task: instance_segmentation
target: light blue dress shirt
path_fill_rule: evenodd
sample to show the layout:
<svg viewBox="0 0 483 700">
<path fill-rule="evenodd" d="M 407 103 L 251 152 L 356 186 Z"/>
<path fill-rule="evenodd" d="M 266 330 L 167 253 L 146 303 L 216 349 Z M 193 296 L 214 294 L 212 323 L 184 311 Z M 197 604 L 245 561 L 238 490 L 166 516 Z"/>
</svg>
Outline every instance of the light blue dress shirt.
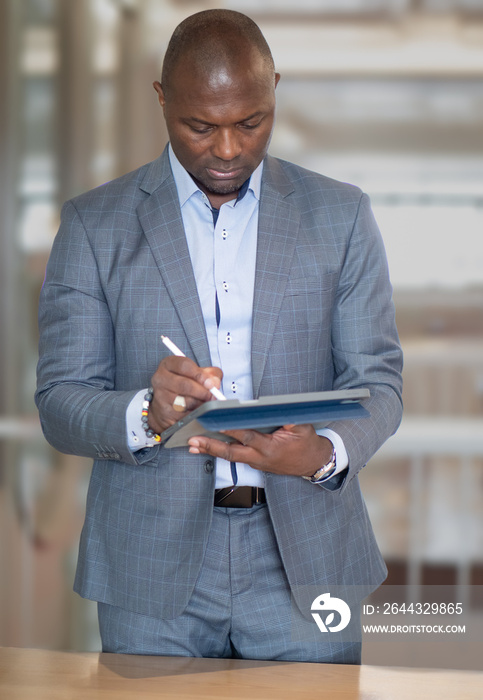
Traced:
<svg viewBox="0 0 483 700">
<path fill-rule="evenodd" d="M 247 191 L 241 199 L 234 199 L 221 205 L 215 226 L 210 202 L 178 160 L 169 145 L 169 158 L 178 193 L 182 217 L 209 344 L 212 365 L 222 368 L 223 373 L 222 392 L 229 398 L 244 400 L 253 398 L 251 364 L 251 334 L 260 193 L 263 161 L 252 174 Z M 131 449 L 137 450 L 157 443 L 145 435 L 140 422 L 142 401 L 146 390 L 142 390 L 134 398 L 127 410 L 128 441 Z M 238 485 L 264 486 L 264 473 L 245 464 L 237 463 Z M 331 439 L 336 449 L 337 459 L 336 474 L 348 465 L 348 457 L 341 438 L 332 430 L 324 429 L 317 432 Z M 216 489 L 233 485 L 230 463 L 217 457 L 216 464 Z M 219 326 L 216 317 L 216 296 L 219 304 Z M 314 471 L 322 465 L 314 465 Z"/>
</svg>

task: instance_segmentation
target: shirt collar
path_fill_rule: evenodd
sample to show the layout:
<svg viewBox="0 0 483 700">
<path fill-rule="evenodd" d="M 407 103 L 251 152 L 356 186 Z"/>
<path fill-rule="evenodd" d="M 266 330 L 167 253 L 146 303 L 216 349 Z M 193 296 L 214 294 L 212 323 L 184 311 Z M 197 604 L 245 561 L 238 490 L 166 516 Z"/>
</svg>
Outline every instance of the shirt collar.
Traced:
<svg viewBox="0 0 483 700">
<path fill-rule="evenodd" d="M 181 164 L 175 154 L 169 143 L 168 152 L 171 168 L 177 189 L 181 208 L 183 207 L 190 197 L 198 192 L 203 194 L 190 175 Z M 249 180 L 248 188 L 258 200 L 260 199 L 261 179 L 263 168 L 263 160 L 252 174 Z M 232 200 L 234 205 L 239 200 Z M 241 200 L 244 196 L 245 192 L 242 192 Z"/>
</svg>

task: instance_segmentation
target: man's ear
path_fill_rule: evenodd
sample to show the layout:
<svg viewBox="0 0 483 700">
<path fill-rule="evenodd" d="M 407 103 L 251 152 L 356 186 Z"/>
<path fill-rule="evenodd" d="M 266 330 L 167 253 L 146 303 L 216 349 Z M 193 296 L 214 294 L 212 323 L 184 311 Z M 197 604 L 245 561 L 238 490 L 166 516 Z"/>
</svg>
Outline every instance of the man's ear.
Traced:
<svg viewBox="0 0 483 700">
<path fill-rule="evenodd" d="M 154 81 L 153 86 L 155 90 L 158 95 L 158 100 L 160 105 L 164 112 L 165 102 L 165 97 L 163 89 L 161 83 L 158 81 Z"/>
<path fill-rule="evenodd" d="M 275 88 L 276 88 L 279 82 L 281 76 L 280 73 L 275 73 Z"/>
</svg>

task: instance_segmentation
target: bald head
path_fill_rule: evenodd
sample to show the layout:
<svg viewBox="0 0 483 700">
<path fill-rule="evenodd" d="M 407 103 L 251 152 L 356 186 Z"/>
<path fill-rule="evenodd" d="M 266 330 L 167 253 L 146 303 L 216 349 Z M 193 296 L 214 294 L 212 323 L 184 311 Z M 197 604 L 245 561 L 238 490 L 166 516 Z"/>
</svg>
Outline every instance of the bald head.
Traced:
<svg viewBox="0 0 483 700">
<path fill-rule="evenodd" d="M 186 66 L 186 60 L 201 74 L 210 75 L 223 69 L 232 72 L 241 69 L 256 57 L 256 62 L 269 79 L 273 79 L 274 71 L 274 62 L 268 45 L 258 26 L 248 17 L 241 13 L 229 10 L 207 10 L 195 14 L 185 19 L 175 30 L 168 45 L 163 64 L 161 83 L 166 97 L 170 90 L 170 82 L 181 59 Z"/>
</svg>

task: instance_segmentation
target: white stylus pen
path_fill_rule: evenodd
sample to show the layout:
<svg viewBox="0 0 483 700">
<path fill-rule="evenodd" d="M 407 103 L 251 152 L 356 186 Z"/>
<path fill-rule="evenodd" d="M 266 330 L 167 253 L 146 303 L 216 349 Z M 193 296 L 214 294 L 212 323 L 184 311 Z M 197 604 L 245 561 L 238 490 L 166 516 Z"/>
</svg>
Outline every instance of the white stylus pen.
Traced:
<svg viewBox="0 0 483 700">
<path fill-rule="evenodd" d="M 163 343 L 175 356 L 187 357 L 167 336 L 161 335 L 161 339 Z M 216 399 L 221 400 L 227 400 L 221 391 L 215 387 L 208 389 Z"/>
</svg>

